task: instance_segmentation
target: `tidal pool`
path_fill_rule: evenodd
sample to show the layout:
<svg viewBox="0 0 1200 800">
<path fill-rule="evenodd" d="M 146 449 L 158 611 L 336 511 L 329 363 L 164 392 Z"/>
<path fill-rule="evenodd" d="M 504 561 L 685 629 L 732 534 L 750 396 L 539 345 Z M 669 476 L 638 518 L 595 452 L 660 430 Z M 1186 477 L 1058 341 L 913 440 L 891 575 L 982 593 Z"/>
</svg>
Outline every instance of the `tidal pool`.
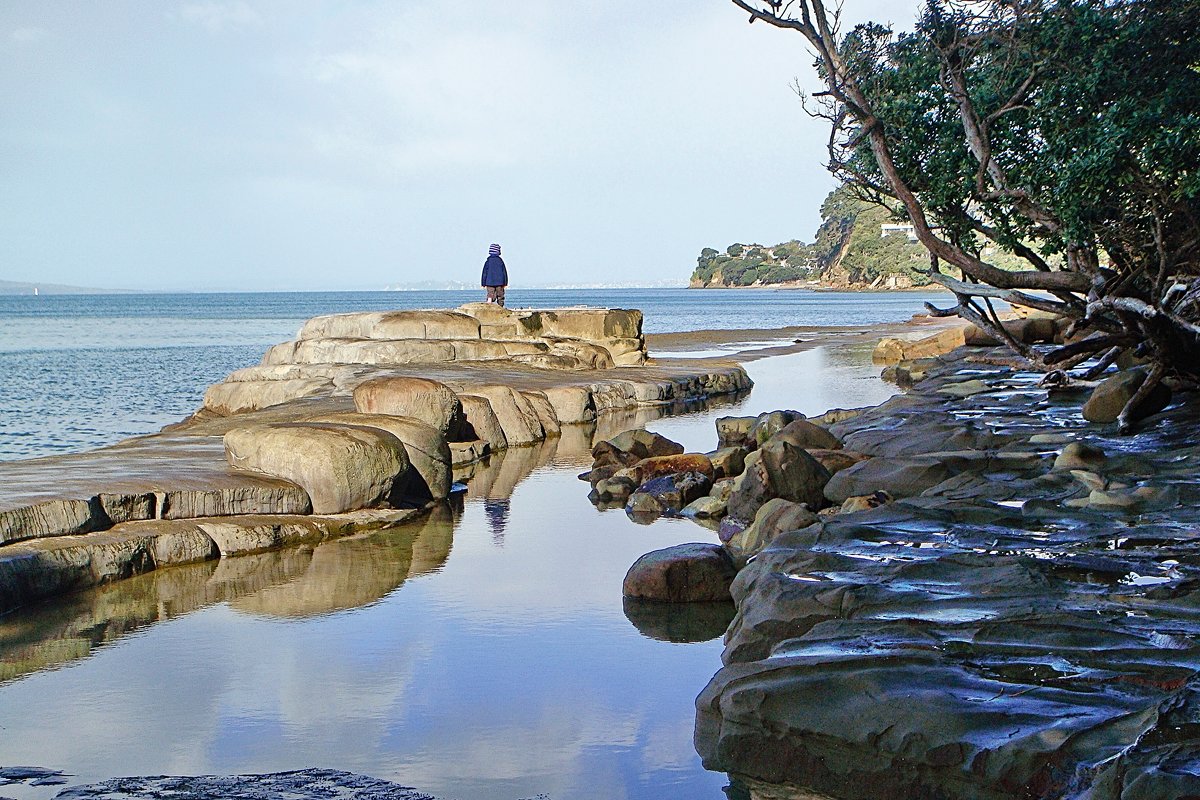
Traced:
<svg viewBox="0 0 1200 800">
<path fill-rule="evenodd" d="M 120 776 L 265 773 L 313 767 L 349 771 L 408 785 L 448 800 L 723 798 L 728 778 L 703 769 L 693 748 L 694 698 L 720 666 L 721 635 L 733 606 L 665 609 L 621 602 L 621 581 L 630 564 L 646 551 L 688 541 L 716 541 L 714 532 L 684 520 L 661 519 L 649 525 L 634 525 L 621 510 L 598 511 L 586 501 L 588 486 L 575 477 L 590 466 L 590 432 L 577 426 L 543 446 L 510 450 L 466 474 L 466 497 L 412 525 L 376 534 L 158 572 L 0 617 L 0 766 L 32 765 L 66 772 L 70 786 Z M 829 407 L 878 403 L 892 393 L 869 364 L 869 352 L 816 350 L 748 363 L 756 387 L 748 399 L 652 422 L 655 413 L 607 422 L 600 436 L 643 423 L 700 451 L 715 447 L 714 418 L 790 407 L 814 415 Z M 50 798 L 63 787 L 21 783 L 0 787 L 0 794 L 20 800 Z"/>
</svg>

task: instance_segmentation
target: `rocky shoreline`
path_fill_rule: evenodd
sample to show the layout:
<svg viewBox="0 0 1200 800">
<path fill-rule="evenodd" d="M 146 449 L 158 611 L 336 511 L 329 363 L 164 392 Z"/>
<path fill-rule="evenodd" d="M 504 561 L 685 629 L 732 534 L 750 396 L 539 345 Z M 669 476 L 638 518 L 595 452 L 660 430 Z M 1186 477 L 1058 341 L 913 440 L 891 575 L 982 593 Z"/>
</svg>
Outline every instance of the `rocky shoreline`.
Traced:
<svg viewBox="0 0 1200 800">
<path fill-rule="evenodd" d="M 751 797 L 914 798 L 1174 798 L 1200 796 L 1200 625 L 1194 612 L 1200 585 L 1200 478 L 1200 402 L 1192 395 L 1147 399 L 1136 435 L 1119 435 L 1114 421 L 1142 374 L 1134 365 L 1099 382 L 1046 383 L 977 331 L 957 328 L 918 340 L 883 340 L 875 351 L 893 378 L 911 388 L 879 406 L 809 419 L 791 411 L 717 420 L 717 450 L 693 454 L 652 434 L 633 432 L 596 445 L 590 480 L 593 502 L 623 504 L 630 515 L 676 513 L 718 528 L 722 545 L 690 544 L 648 554 L 629 569 L 623 592 L 637 602 L 710 603 L 731 590 L 737 613 L 725 636 L 724 666 L 697 699 L 696 746 L 707 768 L 740 776 Z M 1035 317 L 1008 323 L 1010 335 L 1034 345 L 1062 334 L 1055 322 Z"/>
<path fill-rule="evenodd" d="M 529 447 L 577 426 L 611 436 L 627 414 L 746 391 L 751 384 L 744 370 L 732 361 L 680 359 L 649 364 L 640 311 L 600 309 L 512 310 L 472 303 L 457 310 L 346 314 L 312 319 L 294 340 L 269 349 L 261 366 L 240 370 L 209 390 L 203 408 L 191 419 L 161 432 L 85 453 L 0 464 L 0 614 L 29 603 L 158 569 L 341 537 L 400 525 L 444 502 L 453 492 L 454 471 L 504 449 Z"/>
</svg>

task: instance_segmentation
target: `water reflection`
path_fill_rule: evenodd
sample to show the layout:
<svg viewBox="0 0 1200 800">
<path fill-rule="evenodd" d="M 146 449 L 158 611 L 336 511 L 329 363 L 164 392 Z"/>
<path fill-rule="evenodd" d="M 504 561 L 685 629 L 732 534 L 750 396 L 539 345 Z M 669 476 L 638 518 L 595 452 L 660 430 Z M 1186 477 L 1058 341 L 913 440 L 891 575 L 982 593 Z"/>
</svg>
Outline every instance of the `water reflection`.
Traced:
<svg viewBox="0 0 1200 800">
<path fill-rule="evenodd" d="M 722 636 L 735 615 L 735 605 L 731 602 L 666 603 L 643 600 L 625 597 L 623 601 L 623 610 L 628 619 L 643 635 L 656 640 L 680 643 L 703 642 L 717 639 Z"/>
<path fill-rule="evenodd" d="M 304 546 L 161 569 L 0 617 L 0 681 L 16 678 L 33 671 L 51 668 L 90 655 L 94 649 L 153 623 L 165 621 L 223 601 L 241 612 L 285 618 L 314 616 L 364 606 L 389 594 L 409 578 L 438 570 L 450 555 L 454 524 L 448 507 L 440 505 L 419 521 L 401 527 L 324 542 L 316 546 Z"/>
<path fill-rule="evenodd" d="M 619 588 L 629 565 L 645 552 L 689 541 L 716 542 L 715 533 L 685 520 L 661 519 L 648 526 L 632 525 L 623 510 L 594 510 L 576 474 L 589 466 L 592 440 L 645 424 L 675 424 L 665 408 L 604 416 L 595 426 L 568 426 L 561 437 L 530 448 L 513 448 L 454 474 L 468 485 L 460 503 L 403 528 L 319 545 L 164 570 L 0 617 L 0 764 L 37 764 L 69 771 L 80 784 L 122 775 L 263 773 L 318 766 L 370 775 L 462 800 L 505 800 L 549 794 L 554 800 L 720 798 L 726 778 L 704 770 L 693 747 L 694 697 L 718 668 L 728 608 L 649 609 L 623 605 Z M 778 395 L 692 408 L 684 419 L 703 450 L 715 443 L 714 417 L 778 408 Z M 53 791 L 5 787 L 18 800 L 46 800 Z M 754 362 L 750 375 L 770 386 L 761 362 Z"/>
</svg>

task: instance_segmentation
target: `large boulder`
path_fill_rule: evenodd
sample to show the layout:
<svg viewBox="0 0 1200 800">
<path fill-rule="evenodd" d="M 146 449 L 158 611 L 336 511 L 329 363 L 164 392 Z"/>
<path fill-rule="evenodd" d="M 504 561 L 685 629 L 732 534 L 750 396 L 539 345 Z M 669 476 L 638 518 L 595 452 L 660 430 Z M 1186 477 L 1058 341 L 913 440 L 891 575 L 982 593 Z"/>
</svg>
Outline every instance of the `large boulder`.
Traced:
<svg viewBox="0 0 1200 800">
<path fill-rule="evenodd" d="M 596 408 L 591 392 L 587 387 L 577 386 L 557 386 L 545 388 L 543 392 L 553 409 L 560 424 L 576 424 L 590 422 L 596 419 Z"/>
<path fill-rule="evenodd" d="M 738 483 L 729 500 L 728 509 L 729 516 L 746 521 L 753 520 L 759 508 L 769 500 L 777 497 L 806 505 L 812 510 L 818 510 L 826 504 L 823 489 L 831 477 L 829 472 L 803 449 L 785 441 L 769 441 L 747 457 L 743 474 L 736 479 Z"/>
<path fill-rule="evenodd" d="M 493 452 L 507 448 L 508 442 L 502 427 L 488 399 L 482 396 L 464 393 L 458 395 L 464 414 L 464 423 L 459 433 L 463 440 L 479 440 L 487 442 Z"/>
<path fill-rule="evenodd" d="M 621 433 L 606 441 L 617 449 L 626 452 L 631 453 L 641 459 L 659 456 L 677 455 L 683 453 L 685 449 L 682 445 L 659 434 L 640 429 L 633 429 Z"/>
<path fill-rule="evenodd" d="M 522 396 L 526 399 L 534 410 L 543 428 L 546 439 L 561 435 L 561 425 L 554 408 L 546 394 L 540 391 L 530 391 L 521 391 Z"/>
<path fill-rule="evenodd" d="M 443 499 L 449 496 L 452 483 L 451 468 L 453 457 L 444 435 L 437 429 L 417 419 L 380 414 L 366 414 L 351 412 L 337 412 L 309 417 L 306 422 L 328 423 L 377 428 L 391 433 L 404 444 L 412 468 L 396 483 L 395 497 L 408 497 L 418 500 Z"/>
<path fill-rule="evenodd" d="M 905 361 L 938 356 L 949 352 L 965 344 L 965 327 L 955 327 L 915 340 L 909 340 L 894 338 L 885 338 L 880 341 L 873 352 L 874 363 L 893 364 Z"/>
<path fill-rule="evenodd" d="M 338 513 L 382 505 L 388 501 L 399 478 L 409 470 L 409 460 L 403 443 L 391 433 L 375 428 L 319 423 L 279 423 L 231 430 L 224 437 L 226 457 L 231 466 L 284 479 L 302 487 L 309 494 L 314 514 Z"/>
<path fill-rule="evenodd" d="M 1082 411 L 1084 418 L 1093 423 L 1110 423 L 1116 421 L 1121 411 L 1145 381 L 1148 372 L 1140 367 L 1121 371 L 1101 382 L 1084 405 Z M 1149 416 L 1165 408 L 1171 400 L 1171 390 L 1161 382 L 1139 404 L 1132 412 L 1131 417 L 1136 420 Z"/>
<path fill-rule="evenodd" d="M 786 531 L 797 530 L 819 522 L 819 517 L 809 510 L 807 506 L 780 498 L 774 498 L 759 508 L 752 523 L 741 531 L 732 531 L 729 539 L 724 542 L 736 565 L 742 565 L 772 542 L 773 538 Z"/>
<path fill-rule="evenodd" d="M 720 545 L 694 543 L 680 545 L 648 553 L 637 560 L 624 578 L 622 592 L 625 597 L 666 602 L 707 602 L 730 599 L 729 588 L 736 571 L 728 554 Z"/>
<path fill-rule="evenodd" d="M 336 387 L 330 379 L 317 377 L 282 380 L 267 380 L 224 382 L 212 385 L 205 392 L 203 408 L 223 416 L 257 410 L 308 397 L 331 394 Z"/>
<path fill-rule="evenodd" d="M 522 393 L 507 386 L 498 385 L 472 386 L 469 393 L 487 398 L 503 432 L 509 446 L 520 446 L 533 444 L 546 438 L 546 432 L 537 410 Z"/>
<path fill-rule="evenodd" d="M 392 415 L 417 419 L 437 429 L 448 439 L 458 439 L 463 421 L 463 407 L 456 393 L 443 384 L 432 380 L 407 376 L 394 376 L 372 379 L 359 384 L 353 391 L 355 405 L 358 411 L 363 413 Z"/>
<path fill-rule="evenodd" d="M 772 436 L 773 440 L 787 441 L 796 446 L 808 450 L 816 449 L 831 450 L 841 449 L 841 442 L 827 430 L 804 419 L 797 419 L 787 424 Z"/>
<path fill-rule="evenodd" d="M 804 415 L 799 412 L 790 410 L 777 410 L 759 415 L 752 429 L 752 435 L 757 446 L 761 446 L 765 442 L 773 437 L 793 422 L 804 419 Z"/>
</svg>

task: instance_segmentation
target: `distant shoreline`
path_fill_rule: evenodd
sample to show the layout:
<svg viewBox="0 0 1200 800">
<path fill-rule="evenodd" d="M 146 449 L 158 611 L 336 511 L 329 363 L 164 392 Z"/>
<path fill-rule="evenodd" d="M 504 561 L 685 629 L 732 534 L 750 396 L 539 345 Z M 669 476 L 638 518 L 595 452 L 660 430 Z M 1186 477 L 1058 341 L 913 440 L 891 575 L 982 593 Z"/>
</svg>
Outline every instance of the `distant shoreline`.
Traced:
<svg viewBox="0 0 1200 800">
<path fill-rule="evenodd" d="M 850 293 L 879 294 L 922 292 L 950 292 L 943 287 L 933 283 L 922 286 L 915 286 L 903 288 L 871 288 L 867 286 L 857 286 L 839 287 L 807 281 L 791 281 L 774 284 L 765 284 L 744 286 L 710 285 L 700 286 L 690 285 L 685 288 L 697 290 L 803 290 L 825 293 L 837 292 Z"/>
</svg>

